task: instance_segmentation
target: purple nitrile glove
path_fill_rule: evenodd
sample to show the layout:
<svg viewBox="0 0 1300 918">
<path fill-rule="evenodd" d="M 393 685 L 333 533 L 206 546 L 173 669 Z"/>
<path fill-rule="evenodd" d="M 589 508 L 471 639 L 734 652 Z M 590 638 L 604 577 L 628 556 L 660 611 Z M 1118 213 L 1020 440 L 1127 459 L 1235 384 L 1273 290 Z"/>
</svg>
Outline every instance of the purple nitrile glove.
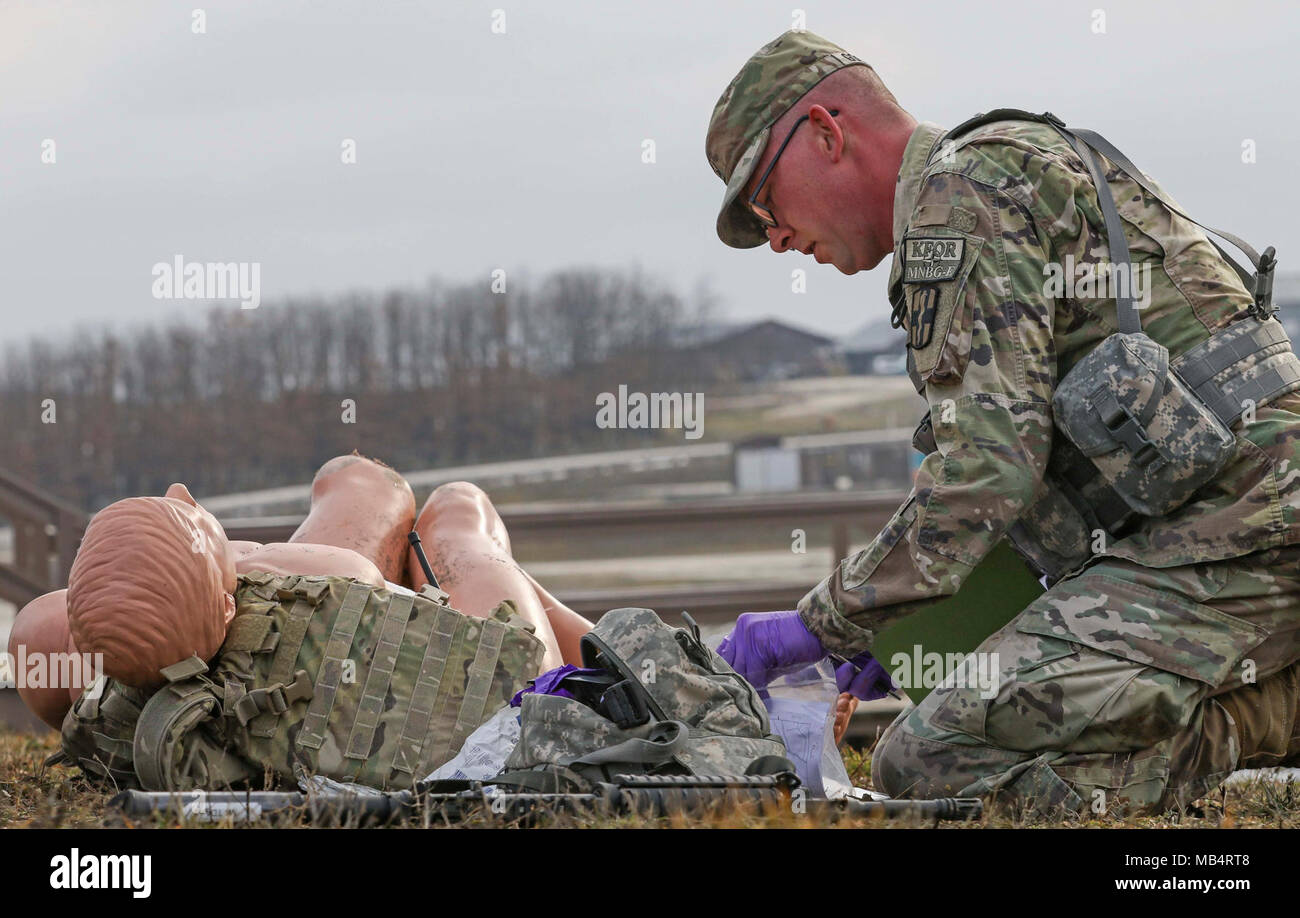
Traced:
<svg viewBox="0 0 1300 918">
<path fill-rule="evenodd" d="M 898 688 L 882 666 L 869 652 L 863 652 L 839 665 L 836 670 L 837 686 L 841 692 L 848 692 L 860 700 L 869 701 L 885 697 Z"/>
<path fill-rule="evenodd" d="M 718 645 L 717 652 L 743 677 L 757 688 L 762 688 L 783 673 L 820 661 L 827 655 L 819 639 L 807 630 L 797 610 L 740 614 L 733 631 Z"/>
<path fill-rule="evenodd" d="M 515 694 L 511 700 L 510 706 L 517 707 L 521 705 L 523 695 L 530 693 L 553 695 L 574 699 L 574 695 L 562 686 L 563 679 L 573 674 L 588 675 L 603 672 L 598 669 L 585 669 L 569 664 L 565 664 L 541 674 L 526 687 Z"/>
</svg>

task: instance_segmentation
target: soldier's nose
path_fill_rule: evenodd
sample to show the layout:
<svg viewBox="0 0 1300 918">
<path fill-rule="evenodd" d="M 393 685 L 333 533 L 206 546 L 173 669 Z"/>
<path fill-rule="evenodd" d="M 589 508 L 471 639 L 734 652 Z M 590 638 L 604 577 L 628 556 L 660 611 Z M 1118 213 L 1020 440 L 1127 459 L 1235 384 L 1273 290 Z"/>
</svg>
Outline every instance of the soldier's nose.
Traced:
<svg viewBox="0 0 1300 918">
<path fill-rule="evenodd" d="M 778 226 L 767 230 L 770 245 L 773 251 L 779 253 L 787 251 L 790 247 L 793 236 L 793 232 L 787 228 Z"/>
</svg>

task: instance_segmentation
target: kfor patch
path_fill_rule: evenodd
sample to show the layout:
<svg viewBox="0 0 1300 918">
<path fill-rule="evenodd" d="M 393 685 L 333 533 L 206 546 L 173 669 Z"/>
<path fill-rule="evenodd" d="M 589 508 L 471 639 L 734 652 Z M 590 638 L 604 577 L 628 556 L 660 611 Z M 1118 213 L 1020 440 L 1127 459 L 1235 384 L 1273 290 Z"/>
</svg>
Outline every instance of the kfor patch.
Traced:
<svg viewBox="0 0 1300 918">
<path fill-rule="evenodd" d="M 956 276 L 962 265 L 966 242 L 965 238 L 916 236 L 905 238 L 903 283 L 931 283 L 951 280 Z"/>
</svg>

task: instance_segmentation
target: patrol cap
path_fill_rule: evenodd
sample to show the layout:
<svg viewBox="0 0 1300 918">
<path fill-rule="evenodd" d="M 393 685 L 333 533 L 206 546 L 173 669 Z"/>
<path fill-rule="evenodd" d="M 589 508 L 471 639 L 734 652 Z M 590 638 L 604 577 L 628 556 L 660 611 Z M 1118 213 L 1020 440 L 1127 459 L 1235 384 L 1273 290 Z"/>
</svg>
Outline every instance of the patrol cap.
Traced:
<svg viewBox="0 0 1300 918">
<path fill-rule="evenodd" d="M 766 148 L 772 125 L 801 98 L 826 77 L 844 67 L 866 63 L 840 47 L 808 31 L 790 30 L 758 50 L 746 63 L 723 92 L 712 113 L 706 140 L 706 155 L 713 170 L 727 186 L 716 226 L 719 237 L 727 246 L 749 248 L 764 244 L 768 238 L 756 216 L 750 211 L 741 194 Z"/>
</svg>

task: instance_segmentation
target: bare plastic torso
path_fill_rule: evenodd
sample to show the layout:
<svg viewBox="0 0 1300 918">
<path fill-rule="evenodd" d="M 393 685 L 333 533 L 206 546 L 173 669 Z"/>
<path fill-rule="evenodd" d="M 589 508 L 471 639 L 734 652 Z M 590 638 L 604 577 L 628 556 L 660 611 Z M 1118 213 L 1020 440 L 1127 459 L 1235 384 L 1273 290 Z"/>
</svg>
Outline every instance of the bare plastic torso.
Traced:
<svg viewBox="0 0 1300 918">
<path fill-rule="evenodd" d="M 241 575 L 249 573 L 269 573 L 279 575 L 329 575 L 356 579 L 380 587 L 385 586 L 385 579 L 377 566 L 357 552 L 350 549 L 327 545 L 296 543 L 270 543 L 262 545 L 250 542 L 232 542 L 237 554 L 236 572 Z"/>
</svg>

